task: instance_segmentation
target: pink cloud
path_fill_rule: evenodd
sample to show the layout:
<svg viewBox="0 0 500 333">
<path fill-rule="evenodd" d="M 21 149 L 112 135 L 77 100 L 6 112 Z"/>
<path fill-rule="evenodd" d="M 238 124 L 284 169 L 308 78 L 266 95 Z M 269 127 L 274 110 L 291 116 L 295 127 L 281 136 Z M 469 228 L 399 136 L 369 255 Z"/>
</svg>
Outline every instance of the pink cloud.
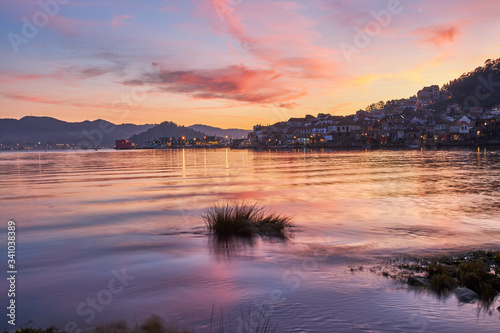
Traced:
<svg viewBox="0 0 500 333">
<path fill-rule="evenodd" d="M 10 99 L 19 100 L 27 102 L 39 103 L 50 104 L 61 104 L 60 100 L 51 99 L 43 96 L 32 96 L 20 94 L 4 94 L 3 96 Z"/>
<path fill-rule="evenodd" d="M 141 79 L 133 80 L 129 80 L 123 83 L 129 85 L 140 85 L 147 84 L 151 86 L 155 86 L 158 90 L 168 92 L 186 94 L 197 99 L 222 99 L 261 104 L 281 103 L 299 98 L 307 93 L 302 89 L 293 89 L 288 87 L 281 79 L 281 75 L 274 70 L 250 69 L 243 66 L 228 66 L 226 67 L 209 70 L 187 70 L 183 71 L 163 70 L 159 70 L 155 75 L 146 75 Z"/>
<path fill-rule="evenodd" d="M 446 43 L 453 43 L 460 32 L 459 28 L 455 25 L 439 25 L 435 26 L 427 27 L 423 28 L 419 28 L 413 31 L 413 33 L 419 35 L 422 42 L 431 44 L 436 46 L 440 46 Z"/>
<path fill-rule="evenodd" d="M 10 85 L 23 84 L 27 83 L 31 81 L 36 81 L 50 79 L 54 79 L 58 80 L 63 78 L 63 74 L 59 72 L 49 73 L 22 73 L 15 71 L 4 71 L 0 73 L 0 82 L 5 83 Z"/>
<path fill-rule="evenodd" d="M 236 55 L 239 62 L 245 59 L 259 63 L 258 67 L 265 71 L 271 69 L 283 77 L 281 81 L 286 82 L 288 86 L 301 91 L 313 91 L 315 86 L 320 86 L 326 81 L 337 83 L 342 80 L 343 70 L 339 63 L 335 60 L 340 52 L 335 48 L 329 48 L 322 45 L 322 35 L 317 31 L 319 19 L 312 19 L 301 13 L 308 9 L 305 5 L 290 1 L 258 2 L 241 1 L 211 0 L 207 3 L 213 8 L 203 7 L 198 8 L 205 13 L 213 13 L 208 18 L 215 30 L 228 45 L 232 53 Z M 240 43 L 241 51 L 231 45 L 231 39 L 225 39 L 224 34 L 228 35 Z M 245 52 L 248 56 L 240 57 L 237 52 Z"/>
<path fill-rule="evenodd" d="M 210 0 L 215 16 L 210 18 L 214 27 L 218 32 L 227 33 L 238 41 L 242 49 L 273 67 L 291 73 L 300 72 L 304 74 L 311 73 L 311 68 L 327 67 L 334 70 L 338 65 L 332 60 L 338 52 L 338 50 L 316 45 L 313 40 L 322 36 L 315 30 L 317 22 L 304 16 L 299 12 L 304 9 L 303 5 L 293 2 L 286 1 L 266 2 L 235 2 L 239 5 L 232 6 L 227 0 Z M 335 72 L 322 70 L 322 77 L 332 76 Z M 316 71 L 312 76 L 319 77 L 320 71 Z"/>
<path fill-rule="evenodd" d="M 171 4 L 170 0 L 164 0 L 161 5 L 162 6 L 159 11 L 162 12 L 177 12 L 180 10 L 178 6 L 174 5 Z"/>
<path fill-rule="evenodd" d="M 69 106 L 90 108 L 97 109 L 103 109 L 110 110 L 110 103 L 104 103 L 87 101 L 83 102 L 64 100 L 55 98 L 48 96 L 31 95 L 23 93 L 8 93 L 0 95 L 9 99 L 40 104 L 61 105 L 65 105 Z"/>
<path fill-rule="evenodd" d="M 41 73 L 23 73 L 15 71 L 6 71 L 0 72 L 0 82 L 11 84 L 22 84 L 31 81 L 37 81 L 50 79 L 64 82 L 65 84 L 74 81 L 97 77 L 108 74 L 122 75 L 125 65 L 119 62 L 116 62 L 110 65 L 94 66 L 63 66 L 51 72 Z"/>
<path fill-rule="evenodd" d="M 133 16 L 129 15 L 120 15 L 118 16 L 114 16 L 110 25 L 115 29 L 120 26 L 123 25 L 125 20 L 131 18 L 133 18 Z"/>
</svg>

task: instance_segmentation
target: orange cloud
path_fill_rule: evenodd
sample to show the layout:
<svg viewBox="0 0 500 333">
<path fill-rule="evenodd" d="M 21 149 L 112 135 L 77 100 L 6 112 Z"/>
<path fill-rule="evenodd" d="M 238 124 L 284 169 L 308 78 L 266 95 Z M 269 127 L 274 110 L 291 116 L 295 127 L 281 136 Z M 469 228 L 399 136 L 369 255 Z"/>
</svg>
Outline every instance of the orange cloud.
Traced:
<svg viewBox="0 0 500 333">
<path fill-rule="evenodd" d="M 289 103 L 281 103 L 277 105 L 276 106 L 280 108 L 291 109 L 293 109 L 297 107 L 298 105 L 297 103 L 293 102 Z"/>
<path fill-rule="evenodd" d="M 441 46 L 442 44 L 455 42 L 454 41 L 459 32 L 459 28 L 455 25 L 438 25 L 436 26 L 421 28 L 414 30 L 414 34 L 420 35 L 422 42 L 431 44 L 437 46 Z"/>
<path fill-rule="evenodd" d="M 32 96 L 17 94 L 4 94 L 3 97 L 11 99 L 23 101 L 28 102 L 38 103 L 51 104 L 62 104 L 60 100 L 57 100 L 39 96 Z"/>
<path fill-rule="evenodd" d="M 352 103 L 341 103 L 330 108 L 329 111 L 332 114 L 340 114 L 346 112 L 346 110 L 352 111 Z"/>
</svg>

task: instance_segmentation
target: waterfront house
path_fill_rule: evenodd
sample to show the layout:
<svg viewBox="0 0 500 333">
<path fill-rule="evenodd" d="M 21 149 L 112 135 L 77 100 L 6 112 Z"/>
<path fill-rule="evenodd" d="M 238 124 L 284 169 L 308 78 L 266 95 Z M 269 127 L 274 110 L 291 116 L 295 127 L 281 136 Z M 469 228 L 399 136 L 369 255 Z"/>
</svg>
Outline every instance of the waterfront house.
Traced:
<svg viewBox="0 0 500 333">
<path fill-rule="evenodd" d="M 405 143 L 410 144 L 419 144 L 421 139 L 422 134 L 422 130 L 418 127 L 414 126 L 411 126 L 404 129 L 404 135 Z"/>
<path fill-rule="evenodd" d="M 470 124 L 465 121 L 459 121 L 461 120 L 453 122 L 449 126 L 449 132 L 453 134 L 469 134 L 470 130 L 473 128 Z"/>
</svg>

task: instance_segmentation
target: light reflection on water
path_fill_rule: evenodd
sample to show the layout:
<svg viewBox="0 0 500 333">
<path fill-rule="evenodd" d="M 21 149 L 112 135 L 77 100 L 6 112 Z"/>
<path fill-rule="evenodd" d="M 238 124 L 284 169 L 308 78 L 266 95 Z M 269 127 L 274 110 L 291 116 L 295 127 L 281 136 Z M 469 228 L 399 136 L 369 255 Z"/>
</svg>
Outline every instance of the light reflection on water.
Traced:
<svg viewBox="0 0 500 333">
<path fill-rule="evenodd" d="M 20 318 L 44 325 L 55 323 L 62 326 L 70 320 L 83 327 L 87 317 L 76 313 L 77 305 L 105 288 L 113 270 L 125 269 L 134 279 L 88 324 L 115 319 L 139 321 L 149 314 L 155 313 L 199 331 L 205 331 L 210 319 L 212 304 L 237 318 L 241 307 L 254 309 L 267 302 L 273 322 L 280 322 L 278 331 L 313 332 L 341 331 L 428 332 L 453 328 L 456 332 L 480 331 L 498 331 L 500 313 L 487 314 L 476 311 L 476 305 L 459 305 L 454 297 L 440 301 L 434 296 L 412 290 L 365 271 L 354 275 L 346 269 L 345 262 L 371 262 L 377 256 L 467 247 L 498 247 L 500 236 L 500 152 L 494 151 L 260 152 L 220 150 L 175 150 L 171 151 L 117 151 L 0 153 L 1 220 L 15 219 L 18 225 L 19 295 Z M 207 235 L 200 216 L 208 206 L 222 200 L 255 200 L 272 210 L 292 215 L 299 230 L 290 241 L 218 244 Z"/>
</svg>

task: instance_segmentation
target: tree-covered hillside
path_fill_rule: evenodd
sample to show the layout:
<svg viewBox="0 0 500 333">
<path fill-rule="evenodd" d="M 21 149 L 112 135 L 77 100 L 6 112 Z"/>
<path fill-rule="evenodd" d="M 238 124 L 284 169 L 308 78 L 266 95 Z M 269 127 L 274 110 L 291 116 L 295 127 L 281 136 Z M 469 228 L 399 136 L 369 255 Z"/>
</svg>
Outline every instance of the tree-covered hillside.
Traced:
<svg viewBox="0 0 500 333">
<path fill-rule="evenodd" d="M 487 107 L 491 107 L 500 104 L 500 59 L 493 60 L 489 59 L 485 61 L 484 66 L 478 67 L 474 70 L 470 72 L 462 74 L 459 78 L 450 81 L 441 88 L 452 94 L 452 98 L 448 102 L 452 104 L 456 103 L 468 107 L 474 107 L 478 106 Z"/>
</svg>

